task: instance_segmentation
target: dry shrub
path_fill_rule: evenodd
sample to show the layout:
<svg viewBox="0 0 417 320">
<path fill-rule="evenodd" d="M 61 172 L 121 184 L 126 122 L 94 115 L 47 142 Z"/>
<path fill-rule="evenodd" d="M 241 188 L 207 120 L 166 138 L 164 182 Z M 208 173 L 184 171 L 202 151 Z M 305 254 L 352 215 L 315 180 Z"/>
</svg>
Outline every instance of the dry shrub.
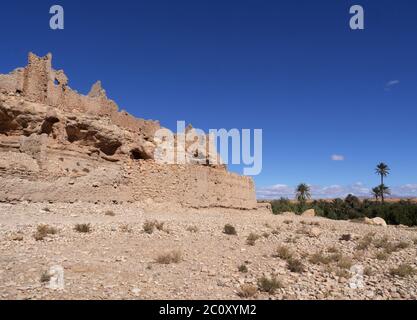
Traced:
<svg viewBox="0 0 417 320">
<path fill-rule="evenodd" d="M 338 276 L 338 277 L 347 279 L 350 278 L 351 275 L 350 274 L 346 269 L 338 269 L 336 272 L 336 276 Z"/>
<path fill-rule="evenodd" d="M 75 231 L 82 233 L 88 233 L 92 231 L 91 226 L 91 224 L 89 223 L 87 224 L 76 224 L 74 228 Z"/>
<path fill-rule="evenodd" d="M 115 211 L 109 210 L 107 210 L 105 213 L 106 216 L 114 216 L 117 215 L 113 212 Z"/>
<path fill-rule="evenodd" d="M 188 226 L 186 230 L 193 233 L 197 233 L 198 231 L 198 227 L 196 226 Z"/>
<path fill-rule="evenodd" d="M 273 230 L 272 229 L 271 234 L 276 235 L 278 235 L 280 230 L 277 228 Z"/>
<path fill-rule="evenodd" d="M 300 238 L 299 236 L 290 236 L 286 238 L 285 241 L 287 243 L 289 243 L 296 244 Z"/>
<path fill-rule="evenodd" d="M 254 246 L 256 241 L 261 237 L 258 234 L 254 233 L 250 233 L 248 237 L 247 238 L 246 243 L 251 246 Z"/>
<path fill-rule="evenodd" d="M 155 221 L 151 221 L 147 220 L 148 221 L 145 221 L 143 225 L 143 229 L 146 233 L 151 234 L 152 234 L 155 228 Z"/>
<path fill-rule="evenodd" d="M 389 256 L 390 255 L 386 252 L 377 252 L 375 256 L 376 259 L 379 260 L 385 261 L 388 260 Z"/>
<path fill-rule="evenodd" d="M 353 258 L 358 261 L 362 261 L 364 257 L 364 252 L 362 251 L 355 251 L 353 255 Z"/>
<path fill-rule="evenodd" d="M 388 243 L 383 247 L 386 253 L 389 254 L 393 253 L 394 252 L 400 251 L 400 250 L 408 248 L 410 245 L 408 242 L 402 241 L 398 243 Z"/>
<path fill-rule="evenodd" d="M 179 263 L 182 259 L 182 253 L 178 250 L 174 250 L 172 251 L 167 253 L 161 254 L 156 258 L 156 262 L 160 264 L 164 264 Z"/>
<path fill-rule="evenodd" d="M 169 232 L 168 230 L 164 230 L 164 222 L 160 222 L 156 220 L 151 220 L 153 221 L 147 220 L 146 220 L 143 225 L 143 229 L 146 233 L 151 234 L 152 234 L 155 228 L 160 231 L 166 231 L 168 234 Z"/>
<path fill-rule="evenodd" d="M 368 249 L 371 244 L 372 244 L 373 240 L 374 233 L 369 233 L 363 237 L 359 242 L 356 247 L 357 250 L 364 250 Z"/>
<path fill-rule="evenodd" d="M 55 234 L 59 231 L 57 229 L 48 225 L 46 225 L 42 224 L 37 227 L 37 230 L 35 234 L 34 233 L 34 238 L 38 241 L 43 240 L 47 235 L 51 234 Z"/>
<path fill-rule="evenodd" d="M 283 286 L 282 282 L 274 277 L 270 278 L 264 276 L 259 279 L 258 280 L 258 287 L 260 291 L 270 293 L 268 294 L 273 294 L 278 289 L 283 288 Z"/>
<path fill-rule="evenodd" d="M 293 254 L 291 250 L 286 246 L 281 245 L 279 246 L 278 246 L 275 252 L 274 257 L 278 257 L 284 260 L 288 260 L 292 258 Z"/>
<path fill-rule="evenodd" d="M 338 265 L 339 268 L 344 269 L 346 270 L 351 268 L 353 264 L 353 262 L 351 258 L 349 257 L 341 257 L 338 261 L 337 265 Z"/>
<path fill-rule="evenodd" d="M 314 253 L 309 259 L 309 262 L 313 264 L 319 264 L 328 265 L 331 261 L 331 260 L 328 256 L 324 255 L 322 251 Z"/>
<path fill-rule="evenodd" d="M 234 226 L 230 224 L 226 224 L 224 227 L 224 228 L 223 232 L 228 235 L 237 235 L 237 232 Z"/>
<path fill-rule="evenodd" d="M 257 287 L 251 285 L 245 284 L 243 285 L 242 285 L 237 293 L 238 296 L 242 298 L 249 298 L 254 297 L 257 293 L 258 290 Z"/>
<path fill-rule="evenodd" d="M 50 272 L 45 271 L 43 272 L 42 273 L 40 277 L 40 282 L 45 283 L 50 281 L 51 277 L 52 276 L 48 273 Z"/>
<path fill-rule="evenodd" d="M 303 235 L 307 234 L 310 232 L 304 227 L 302 227 L 296 230 L 296 234 Z"/>
<path fill-rule="evenodd" d="M 124 224 L 120 226 L 120 231 L 126 233 L 132 233 L 133 231 L 131 227 L 127 224 Z"/>
<path fill-rule="evenodd" d="M 399 250 L 407 249 L 410 245 L 409 243 L 405 241 L 402 241 L 396 244 L 396 248 Z"/>
<path fill-rule="evenodd" d="M 305 267 L 302 262 L 299 259 L 291 258 L 287 260 L 287 267 L 291 272 L 298 273 L 302 273 L 305 271 Z"/>
<path fill-rule="evenodd" d="M 164 222 L 160 222 L 156 220 L 154 221 L 155 227 L 156 229 L 160 231 L 163 231 L 164 229 Z"/>
<path fill-rule="evenodd" d="M 37 228 L 37 232 L 44 235 L 52 234 L 56 234 L 58 232 L 56 228 L 48 226 L 49 225 L 39 225 Z"/>
<path fill-rule="evenodd" d="M 415 275 L 416 274 L 416 270 L 409 264 L 402 264 L 396 268 L 392 268 L 389 273 L 393 276 L 404 277 L 410 277 Z"/>
<path fill-rule="evenodd" d="M 352 238 L 351 234 L 344 234 L 338 239 L 341 241 L 351 241 L 352 239 Z"/>
<path fill-rule="evenodd" d="M 340 252 L 338 248 L 335 246 L 331 246 L 333 247 L 329 247 L 327 250 L 327 252 L 332 253 L 338 253 Z"/>
<path fill-rule="evenodd" d="M 248 272 L 248 269 L 246 265 L 245 264 L 241 264 L 238 268 L 239 272 L 246 273 Z"/>
<path fill-rule="evenodd" d="M 374 242 L 373 243 L 376 248 L 384 248 L 388 246 L 389 244 L 390 246 L 389 237 L 385 236 L 382 238 L 374 240 Z"/>
<path fill-rule="evenodd" d="M 368 266 L 364 268 L 364 275 L 367 276 L 372 276 L 374 273 L 372 269 L 373 268 L 371 268 Z"/>
</svg>

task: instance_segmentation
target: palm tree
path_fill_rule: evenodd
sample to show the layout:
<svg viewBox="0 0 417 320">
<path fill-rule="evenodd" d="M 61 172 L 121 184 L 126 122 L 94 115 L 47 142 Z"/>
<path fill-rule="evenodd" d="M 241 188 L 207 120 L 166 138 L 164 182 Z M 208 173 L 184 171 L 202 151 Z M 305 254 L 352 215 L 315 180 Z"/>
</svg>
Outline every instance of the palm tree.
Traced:
<svg viewBox="0 0 417 320">
<path fill-rule="evenodd" d="M 379 187 L 375 187 L 372 189 L 372 193 L 375 198 L 376 201 L 378 201 L 380 194 L 380 189 Z"/>
<path fill-rule="evenodd" d="M 387 186 L 383 184 L 382 184 L 378 187 L 379 189 L 379 193 L 382 200 L 383 202 L 384 196 L 385 195 L 390 195 L 391 193 L 391 192 L 388 186 Z"/>
<path fill-rule="evenodd" d="M 298 185 L 296 189 L 296 196 L 297 200 L 301 203 L 305 203 L 307 199 L 311 199 L 310 188 L 307 184 L 303 183 L 302 183 Z"/>
<path fill-rule="evenodd" d="M 384 176 L 385 178 L 388 174 L 389 175 L 390 168 L 384 163 L 382 162 L 377 165 L 375 170 L 376 174 L 380 175 L 381 179 L 381 183 L 379 187 L 384 186 Z M 380 193 L 382 203 L 384 203 L 384 192 Z"/>
</svg>

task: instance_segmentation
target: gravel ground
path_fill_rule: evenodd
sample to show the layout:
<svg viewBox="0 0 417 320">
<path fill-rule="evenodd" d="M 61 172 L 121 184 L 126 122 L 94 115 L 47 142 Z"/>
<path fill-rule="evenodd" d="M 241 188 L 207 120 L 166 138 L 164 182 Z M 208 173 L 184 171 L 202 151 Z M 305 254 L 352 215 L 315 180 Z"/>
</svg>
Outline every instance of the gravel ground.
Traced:
<svg viewBox="0 0 417 320">
<path fill-rule="evenodd" d="M 417 260 L 416 255 L 417 229 L 398 226 L 379 227 L 345 221 L 335 221 L 317 217 L 311 218 L 289 215 L 273 215 L 266 211 L 235 211 L 222 209 L 146 212 L 138 204 L 110 205 L 98 205 L 82 203 L 67 204 L 3 203 L 0 207 L 0 299 L 247 299 L 417 299 Z M 65 284 L 63 290 L 52 290 L 48 281 L 50 268 L 56 265 L 63 267 Z M 43 224 L 55 228 L 57 233 L 44 236 L 42 240 L 36 240 L 37 228 Z M 150 233 L 144 232 L 144 222 L 155 220 L 162 223 Z M 75 224 L 91 224 L 91 231 L 85 234 L 74 230 Z M 237 231 L 236 236 L 223 233 L 225 224 L 231 224 Z M 258 280 L 263 277 L 276 280 L 274 285 L 267 281 L 261 286 Z M 248 243 L 247 238 L 252 233 L 253 243 Z M 394 275 L 393 270 L 401 266 Z"/>
</svg>

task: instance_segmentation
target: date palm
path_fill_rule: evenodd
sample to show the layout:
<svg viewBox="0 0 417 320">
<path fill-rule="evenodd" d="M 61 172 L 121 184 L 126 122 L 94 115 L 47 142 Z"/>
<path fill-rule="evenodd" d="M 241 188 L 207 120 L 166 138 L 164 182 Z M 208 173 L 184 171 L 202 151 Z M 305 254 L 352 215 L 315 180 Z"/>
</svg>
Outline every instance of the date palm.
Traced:
<svg viewBox="0 0 417 320">
<path fill-rule="evenodd" d="M 384 195 L 390 195 L 391 193 L 391 191 L 388 186 L 384 185 L 385 184 L 381 184 L 378 188 L 379 188 L 379 193 L 382 200 L 384 199 Z"/>
<path fill-rule="evenodd" d="M 390 168 L 384 163 L 382 162 L 377 165 L 375 170 L 376 174 L 380 175 L 381 179 L 381 183 L 379 187 L 380 189 L 383 185 L 385 188 L 384 183 L 384 177 L 388 176 L 389 174 Z M 382 203 L 384 203 L 384 192 L 381 192 L 380 195 Z"/>
<path fill-rule="evenodd" d="M 372 194 L 375 198 L 376 201 L 378 201 L 380 194 L 380 188 L 378 187 L 374 187 L 372 190 Z"/>
<path fill-rule="evenodd" d="M 297 200 L 301 203 L 305 203 L 306 201 L 306 200 L 311 198 L 310 188 L 307 184 L 303 183 L 302 183 L 298 185 L 296 189 L 296 196 Z"/>
</svg>

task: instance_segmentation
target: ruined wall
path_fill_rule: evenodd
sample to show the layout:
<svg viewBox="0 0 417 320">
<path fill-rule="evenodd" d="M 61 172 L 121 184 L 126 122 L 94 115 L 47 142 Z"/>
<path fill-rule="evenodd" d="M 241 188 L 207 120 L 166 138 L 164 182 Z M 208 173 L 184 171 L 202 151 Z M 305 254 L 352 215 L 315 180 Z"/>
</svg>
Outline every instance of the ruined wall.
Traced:
<svg viewBox="0 0 417 320">
<path fill-rule="evenodd" d="M 66 176 L 61 176 L 56 172 L 52 172 L 46 176 L 36 160 L 18 153 L 0 153 L 0 202 L 20 201 L 24 200 L 38 202 L 50 201 L 57 202 L 72 202 L 76 201 L 109 203 L 138 202 L 149 204 L 164 204 L 166 208 L 172 205 L 194 208 L 209 208 L 218 207 L 240 209 L 257 209 L 254 186 L 251 179 L 232 174 L 222 170 L 207 167 L 187 165 L 183 166 L 169 165 L 160 165 L 150 161 L 141 161 L 140 170 L 128 169 L 129 165 L 119 167 L 110 163 L 105 164 L 98 162 L 101 167 L 94 168 L 91 162 L 81 161 L 81 166 L 90 168 L 88 172 Z M 11 158 L 14 163 L 13 173 L 9 164 Z M 68 162 L 68 153 L 65 158 Z M 56 155 L 50 155 L 52 159 Z"/>
<path fill-rule="evenodd" d="M 19 68 L 6 75 L 0 74 L 0 92 L 4 93 L 13 92 L 17 92 L 19 93 L 23 91 L 24 77 L 24 68 Z"/>
<path fill-rule="evenodd" d="M 68 83 L 68 79 L 63 70 L 54 70 L 52 67 L 52 55 L 49 54 L 43 57 L 39 57 L 32 53 L 28 54 L 28 65 L 24 68 L 17 69 L 8 75 L 0 75 L 0 92 L 7 93 L 21 93 L 27 101 L 42 103 L 68 112 L 77 113 L 84 113 L 97 116 L 103 116 L 110 117 L 113 122 L 119 126 L 132 131 L 142 131 L 151 136 L 160 126 L 158 121 L 149 121 L 142 119 L 138 119 L 124 111 L 119 112 L 117 104 L 113 101 L 107 98 L 105 91 L 101 86 L 100 80 L 92 86 L 90 93 L 86 96 L 80 94 L 69 87 Z"/>
<path fill-rule="evenodd" d="M 149 161 L 141 161 L 138 171 L 132 171 L 130 175 L 133 182 L 132 186 L 135 200 L 144 201 L 151 199 L 155 202 L 164 202 L 173 203 L 177 202 L 186 207 L 226 207 L 242 209 L 256 208 L 256 202 L 254 185 L 252 179 L 248 177 L 244 177 L 223 170 L 205 166 L 187 165 L 162 165 Z"/>
<path fill-rule="evenodd" d="M 252 179 L 227 172 L 225 166 L 211 164 L 206 160 L 219 157 L 206 150 L 200 150 L 184 165 L 157 164 L 154 159 L 154 151 L 158 144 L 154 139 L 154 132 L 160 128 L 159 122 L 135 118 L 124 111 L 119 112 L 116 104 L 108 98 L 100 82 L 94 84 L 88 96 L 80 95 L 68 86 L 68 80 L 64 72 L 54 70 L 51 65 L 52 56 L 39 57 L 29 53 L 28 66 L 6 75 L 0 75 L 0 201 L 56 201 L 121 202 L 125 201 L 172 205 L 196 208 L 218 207 L 244 209 L 256 208 L 255 190 Z M 188 126 L 187 131 L 194 130 Z"/>
</svg>

